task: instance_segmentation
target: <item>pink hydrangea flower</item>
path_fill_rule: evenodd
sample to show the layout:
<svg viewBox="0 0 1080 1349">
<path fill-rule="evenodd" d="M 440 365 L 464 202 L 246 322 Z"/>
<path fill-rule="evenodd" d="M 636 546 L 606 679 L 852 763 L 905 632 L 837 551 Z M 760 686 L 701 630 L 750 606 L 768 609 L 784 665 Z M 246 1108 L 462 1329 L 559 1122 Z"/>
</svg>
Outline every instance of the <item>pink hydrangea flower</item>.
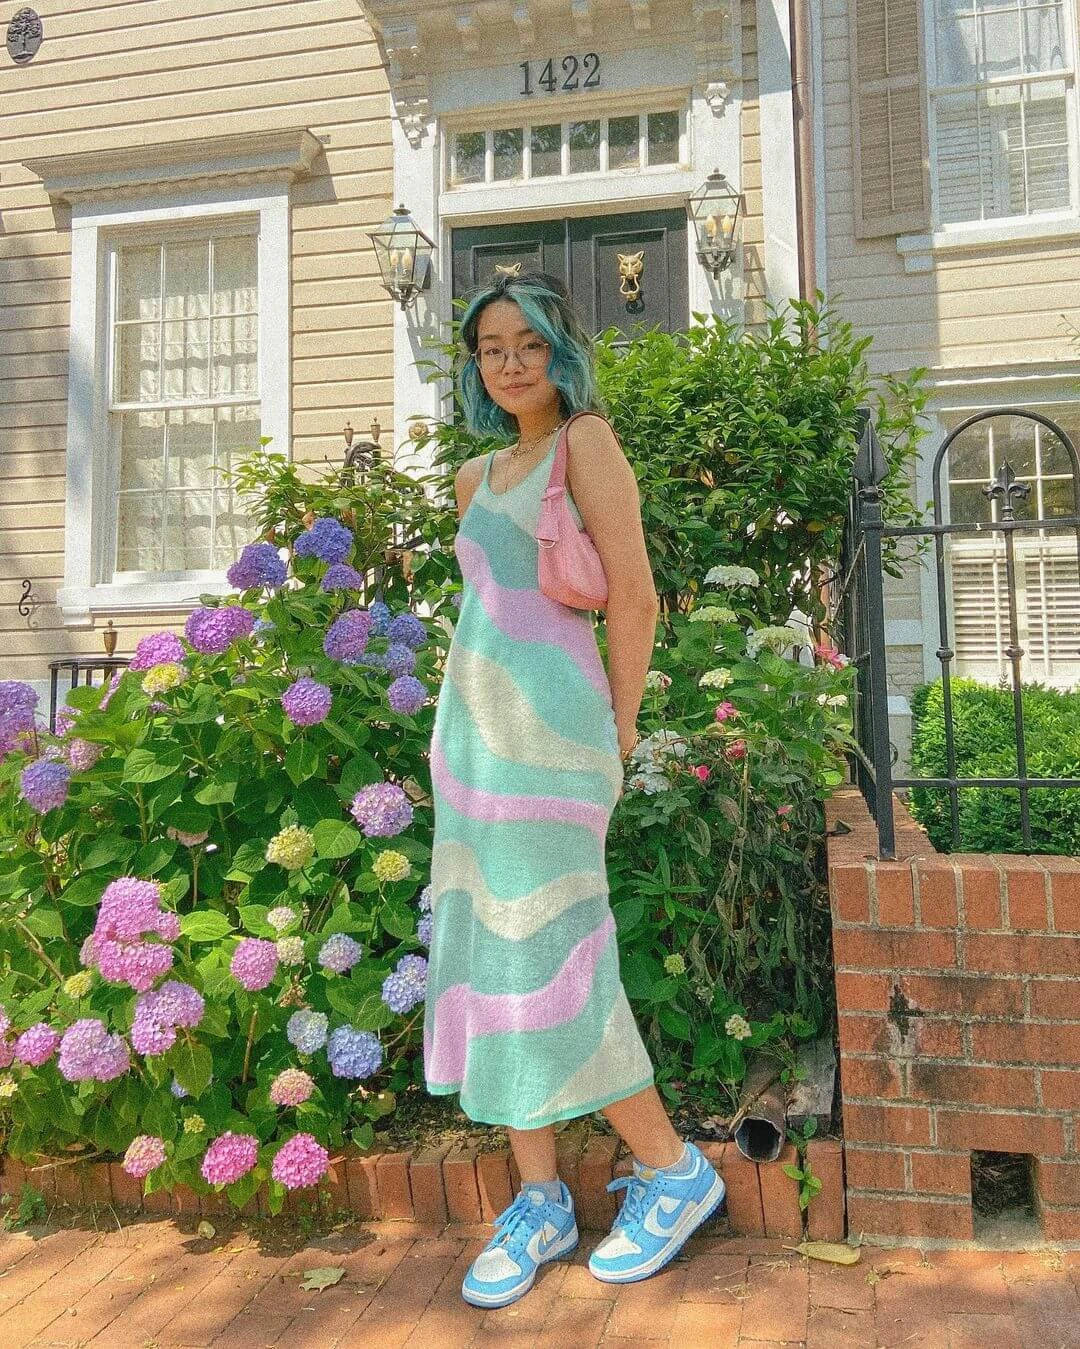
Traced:
<svg viewBox="0 0 1080 1349">
<path fill-rule="evenodd" d="M 203 1177 L 209 1184 L 230 1184 L 240 1179 L 254 1168 L 257 1162 L 258 1140 L 254 1136 L 227 1131 L 212 1142 L 204 1156 L 200 1169 Z"/>
<path fill-rule="evenodd" d="M 309 1074 L 299 1068 L 288 1068 L 278 1074 L 271 1084 L 268 1095 L 271 1102 L 279 1106 L 292 1107 L 301 1104 L 309 1099 L 314 1090 L 314 1081 Z"/>
<path fill-rule="evenodd" d="M 723 723 L 737 715 L 737 710 L 734 704 L 725 700 L 718 705 L 715 710 L 715 718 L 717 722 Z"/>
<path fill-rule="evenodd" d="M 0 1041 L 0 1069 L 6 1069 L 11 1065 L 14 1059 L 15 1049 L 15 1042 L 11 1037 L 4 1036 Z"/>
<path fill-rule="evenodd" d="M 329 1167 L 329 1153 L 310 1133 L 297 1133 L 279 1149 L 273 1160 L 271 1173 L 273 1178 L 290 1190 L 309 1187 L 317 1184 Z"/>
<path fill-rule="evenodd" d="M 84 944 L 81 955 L 82 962 L 96 964 L 103 977 L 111 982 L 126 983 L 138 991 L 145 992 L 172 967 L 174 955 L 171 946 L 164 944 L 177 940 L 181 931 L 176 914 L 160 909 L 160 890 L 156 883 L 125 876 L 109 884 L 104 891 L 92 939 Z M 160 942 L 144 940 L 147 936 L 158 937 Z"/>
<path fill-rule="evenodd" d="M 133 1139 L 126 1150 L 122 1165 L 126 1173 L 138 1179 L 144 1178 L 164 1163 L 166 1159 L 165 1145 L 161 1138 L 151 1135 L 140 1135 Z"/>
<path fill-rule="evenodd" d="M 700 781 L 705 782 L 708 778 L 710 774 L 710 768 L 704 764 L 700 764 L 693 767 L 692 772 L 698 777 Z"/>
<path fill-rule="evenodd" d="M 731 742 L 724 750 L 724 755 L 728 760 L 735 761 L 745 759 L 747 754 L 747 745 L 744 740 L 740 739 Z"/>
<path fill-rule="evenodd" d="M 777 808 L 777 815 L 780 817 L 785 817 L 790 814 L 793 809 L 792 804 L 784 804 Z"/>
<path fill-rule="evenodd" d="M 14 1056 L 19 1062 L 31 1067 L 39 1067 L 51 1059 L 58 1047 L 61 1039 L 60 1033 L 44 1022 L 39 1022 L 20 1034 L 15 1042 L 14 1049 Z"/>
<path fill-rule="evenodd" d="M 259 938 L 243 938 L 235 949 L 230 964 L 230 972 L 247 991 L 260 991 L 269 985 L 277 971 L 278 957 L 275 942 Z"/>
</svg>

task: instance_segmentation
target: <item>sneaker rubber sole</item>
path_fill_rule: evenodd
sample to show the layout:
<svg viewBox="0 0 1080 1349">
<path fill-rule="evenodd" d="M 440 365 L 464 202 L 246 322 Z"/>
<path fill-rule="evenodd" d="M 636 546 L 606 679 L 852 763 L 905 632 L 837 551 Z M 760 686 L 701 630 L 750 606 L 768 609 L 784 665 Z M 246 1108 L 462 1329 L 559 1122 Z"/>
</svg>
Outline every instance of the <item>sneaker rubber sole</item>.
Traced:
<svg viewBox="0 0 1080 1349">
<path fill-rule="evenodd" d="M 723 1200 L 726 1192 L 724 1181 L 717 1175 L 709 1191 L 702 1199 L 689 1206 L 671 1236 L 677 1239 L 671 1247 L 663 1249 L 649 1261 L 630 1272 L 620 1273 L 608 1271 L 598 1272 L 589 1261 L 589 1270 L 598 1281 L 610 1283 L 626 1283 L 643 1280 L 655 1274 L 676 1256 L 689 1236 L 713 1214 Z"/>
<path fill-rule="evenodd" d="M 471 1305 L 486 1308 L 496 1308 L 508 1305 L 523 1296 L 533 1285 L 540 1267 L 573 1252 L 579 1244 L 579 1233 L 576 1225 L 558 1241 L 551 1246 L 527 1278 L 510 1291 L 488 1296 L 475 1290 L 462 1287 L 462 1298 Z"/>
</svg>

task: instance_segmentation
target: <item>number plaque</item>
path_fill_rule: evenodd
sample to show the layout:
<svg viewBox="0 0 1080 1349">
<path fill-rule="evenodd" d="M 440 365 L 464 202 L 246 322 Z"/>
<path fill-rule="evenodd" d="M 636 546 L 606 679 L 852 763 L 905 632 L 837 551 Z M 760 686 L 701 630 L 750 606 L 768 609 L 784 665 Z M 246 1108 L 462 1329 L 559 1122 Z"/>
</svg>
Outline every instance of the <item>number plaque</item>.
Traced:
<svg viewBox="0 0 1080 1349">
<path fill-rule="evenodd" d="M 567 54 L 560 57 L 550 57 L 544 62 L 525 61 L 518 64 L 523 80 L 523 86 L 519 91 L 522 96 L 532 96 L 539 90 L 552 94 L 564 92 L 571 93 L 601 87 L 601 57 L 593 51 L 583 55 Z M 539 74 L 534 77 L 534 66 L 541 66 Z"/>
</svg>

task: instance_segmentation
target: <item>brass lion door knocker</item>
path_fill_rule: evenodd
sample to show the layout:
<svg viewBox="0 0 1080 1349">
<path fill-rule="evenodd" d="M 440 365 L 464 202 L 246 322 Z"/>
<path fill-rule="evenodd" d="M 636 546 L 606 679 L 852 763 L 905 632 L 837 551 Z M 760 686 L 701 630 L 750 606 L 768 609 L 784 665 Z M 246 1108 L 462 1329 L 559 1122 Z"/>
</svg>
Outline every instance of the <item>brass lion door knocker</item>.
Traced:
<svg viewBox="0 0 1080 1349">
<path fill-rule="evenodd" d="M 619 294 L 631 302 L 638 300 L 641 292 L 640 281 L 644 268 L 644 249 L 632 254 L 617 254 L 620 280 Z"/>
</svg>

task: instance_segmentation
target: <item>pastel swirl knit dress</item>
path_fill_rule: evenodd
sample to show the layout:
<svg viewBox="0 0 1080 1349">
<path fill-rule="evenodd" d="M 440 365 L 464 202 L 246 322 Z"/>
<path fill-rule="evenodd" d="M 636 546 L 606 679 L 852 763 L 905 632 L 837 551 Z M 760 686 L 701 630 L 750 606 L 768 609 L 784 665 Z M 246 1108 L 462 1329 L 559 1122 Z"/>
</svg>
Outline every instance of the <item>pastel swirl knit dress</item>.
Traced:
<svg viewBox="0 0 1080 1349">
<path fill-rule="evenodd" d="M 434 839 L 431 872 L 433 920 L 424 1033 L 426 1087 L 434 1094 L 460 1093 L 460 1106 L 472 1120 L 527 1129 L 592 1112 L 653 1083 L 653 1069 L 622 987 L 605 863 L 606 833 L 623 777 L 610 691 L 589 613 L 550 600 L 539 588 L 534 530 L 555 451 L 554 445 L 525 478 L 500 494 L 489 486 L 492 453 L 456 534 L 455 551 L 463 576 L 463 596 L 440 690 L 430 750 L 434 800 Z M 582 520 L 568 493 L 571 513 Z"/>
</svg>

